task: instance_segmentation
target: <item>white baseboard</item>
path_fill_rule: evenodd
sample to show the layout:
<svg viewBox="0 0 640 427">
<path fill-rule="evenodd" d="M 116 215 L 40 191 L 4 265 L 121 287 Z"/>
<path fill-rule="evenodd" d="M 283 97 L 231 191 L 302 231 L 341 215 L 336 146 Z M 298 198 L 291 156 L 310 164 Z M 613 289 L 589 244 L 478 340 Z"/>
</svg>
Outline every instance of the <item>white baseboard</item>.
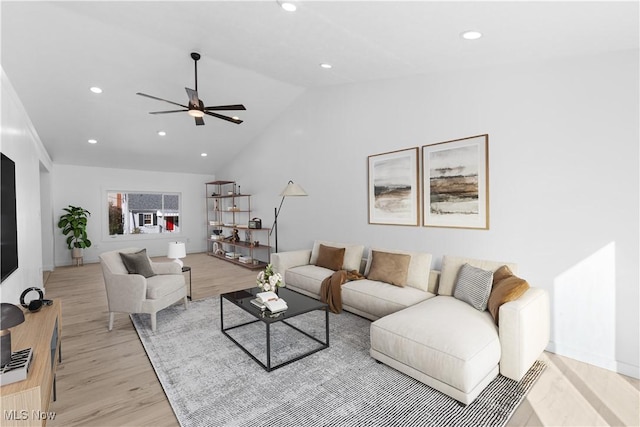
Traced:
<svg viewBox="0 0 640 427">
<path fill-rule="evenodd" d="M 547 346 L 546 351 L 586 363 L 621 374 L 635 378 L 640 379 L 640 367 L 623 362 L 603 358 L 584 352 L 578 350 L 574 348 L 565 348 L 551 341 Z"/>
<path fill-rule="evenodd" d="M 640 366 L 636 366 L 632 365 L 622 362 L 617 362 L 617 367 L 616 372 L 631 377 L 638 379 L 640 379 Z"/>
</svg>

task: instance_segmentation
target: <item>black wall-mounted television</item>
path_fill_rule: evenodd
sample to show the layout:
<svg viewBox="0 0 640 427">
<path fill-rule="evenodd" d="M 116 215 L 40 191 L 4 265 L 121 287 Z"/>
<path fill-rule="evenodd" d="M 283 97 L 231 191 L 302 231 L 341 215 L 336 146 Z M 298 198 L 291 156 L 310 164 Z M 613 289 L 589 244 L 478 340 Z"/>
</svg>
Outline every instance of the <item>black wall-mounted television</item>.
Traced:
<svg viewBox="0 0 640 427">
<path fill-rule="evenodd" d="M 13 161 L 2 153 L 0 153 L 1 157 L 0 171 L 1 175 L 0 190 L 0 206 L 1 216 L 0 220 L 1 264 L 1 282 L 10 276 L 18 267 L 18 251 L 17 228 L 16 201 L 16 187 L 15 164 Z"/>
</svg>

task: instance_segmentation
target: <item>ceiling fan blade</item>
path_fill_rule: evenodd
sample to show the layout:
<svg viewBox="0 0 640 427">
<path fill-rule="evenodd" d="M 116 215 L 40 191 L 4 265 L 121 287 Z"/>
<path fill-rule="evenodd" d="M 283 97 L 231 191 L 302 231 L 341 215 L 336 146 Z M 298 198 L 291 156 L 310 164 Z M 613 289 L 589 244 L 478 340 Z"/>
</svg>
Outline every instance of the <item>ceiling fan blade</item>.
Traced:
<svg viewBox="0 0 640 427">
<path fill-rule="evenodd" d="M 202 117 L 195 117 L 195 122 L 197 126 L 200 125 L 205 125 L 205 123 Z"/>
<path fill-rule="evenodd" d="M 163 114 L 168 113 L 185 112 L 189 110 L 183 109 L 182 110 L 178 110 L 162 111 L 151 112 L 148 114 Z"/>
<path fill-rule="evenodd" d="M 234 105 L 216 106 L 204 107 L 205 112 L 206 111 L 222 111 L 241 110 L 246 110 L 246 108 L 241 104 L 236 104 Z"/>
<path fill-rule="evenodd" d="M 198 96 L 197 90 L 195 90 L 185 87 L 185 89 L 189 97 L 189 101 L 191 105 L 193 105 L 197 109 L 200 103 Z"/>
<path fill-rule="evenodd" d="M 205 114 L 231 122 L 236 124 L 240 124 L 244 121 L 238 119 L 234 119 L 234 118 L 218 114 L 207 111 L 204 111 Z"/>
<path fill-rule="evenodd" d="M 142 93 L 139 92 L 135 94 L 142 96 L 157 100 L 162 101 L 188 109 L 188 107 L 184 105 L 174 102 L 160 98 Z"/>
</svg>

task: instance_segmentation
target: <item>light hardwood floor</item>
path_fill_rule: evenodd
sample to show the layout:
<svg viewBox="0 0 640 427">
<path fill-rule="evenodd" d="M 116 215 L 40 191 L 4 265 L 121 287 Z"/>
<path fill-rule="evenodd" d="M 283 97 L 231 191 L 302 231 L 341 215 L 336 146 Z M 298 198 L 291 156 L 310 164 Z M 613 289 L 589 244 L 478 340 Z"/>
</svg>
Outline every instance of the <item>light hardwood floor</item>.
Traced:
<svg viewBox="0 0 640 427">
<path fill-rule="evenodd" d="M 51 404 L 50 410 L 56 412 L 56 419 L 48 422 L 48 426 L 179 426 L 175 416 L 127 314 L 117 314 L 112 332 L 107 331 L 108 319 L 106 297 L 99 264 L 86 264 L 80 267 L 60 267 L 45 276 L 46 297 L 62 299 L 62 343 L 63 359 L 57 374 L 57 401 Z M 547 364 L 547 368 L 509 422 L 508 426 L 559 426 L 640 425 L 640 404 L 639 381 L 568 358 L 545 352 L 542 357 Z M 192 291 L 194 299 L 208 298 L 224 292 L 252 287 L 257 273 L 202 254 L 189 254 L 183 261 L 192 268 Z M 167 258 L 155 258 L 160 262 Z M 188 272 L 184 276 L 188 283 Z"/>
</svg>

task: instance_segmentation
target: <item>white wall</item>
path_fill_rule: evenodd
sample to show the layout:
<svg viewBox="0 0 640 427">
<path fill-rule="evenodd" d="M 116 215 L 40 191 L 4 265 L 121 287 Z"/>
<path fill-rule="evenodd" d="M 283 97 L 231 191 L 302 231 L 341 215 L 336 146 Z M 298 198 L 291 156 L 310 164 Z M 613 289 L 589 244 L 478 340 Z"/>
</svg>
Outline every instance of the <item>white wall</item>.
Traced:
<svg viewBox="0 0 640 427">
<path fill-rule="evenodd" d="M 20 295 L 24 289 L 34 286 L 42 288 L 42 250 L 40 180 L 40 169 L 47 171 L 51 170 L 52 164 L 21 102 L 3 70 L 1 76 L 1 119 L 0 150 L 15 162 L 16 172 L 16 200 L 18 239 L 18 269 L 0 285 L 0 301 L 18 304 Z"/>
<path fill-rule="evenodd" d="M 633 376 L 639 377 L 639 277 L 638 273 L 639 159 L 638 50 L 587 57 L 580 57 L 506 67 L 471 70 L 317 89 L 306 92 L 257 140 L 224 171 L 217 171 L 218 178 L 237 180 L 244 192 L 253 193 L 252 207 L 267 225 L 273 221 L 273 210 L 280 200 L 278 195 L 290 178 L 307 190 L 309 197 L 286 199 L 279 220 L 279 250 L 308 248 L 314 239 L 357 242 L 370 246 L 426 251 L 434 255 L 434 268 L 438 268 L 443 254 L 518 262 L 520 276 L 550 292 L 552 304 L 552 351 Z M 485 133 L 489 133 L 490 227 L 488 231 L 368 225 L 366 156 Z"/>
<path fill-rule="evenodd" d="M 214 175 L 208 175 L 154 172 L 109 168 L 100 168 L 55 164 L 53 170 L 53 203 L 54 220 L 56 225 L 64 207 L 69 205 L 80 206 L 91 212 L 87 229 L 92 246 L 84 250 L 84 262 L 99 262 L 98 256 L 103 252 L 131 246 L 145 248 L 150 256 L 166 256 L 169 241 L 181 241 L 186 243 L 187 253 L 206 251 L 205 183 L 214 179 Z M 182 214 L 180 221 L 181 232 L 163 235 L 159 239 L 157 235 L 108 236 L 108 207 L 106 193 L 111 190 L 134 192 L 172 192 L 181 194 Z M 70 252 L 66 245 L 66 238 L 56 226 L 55 233 L 55 266 L 72 265 Z"/>
</svg>

